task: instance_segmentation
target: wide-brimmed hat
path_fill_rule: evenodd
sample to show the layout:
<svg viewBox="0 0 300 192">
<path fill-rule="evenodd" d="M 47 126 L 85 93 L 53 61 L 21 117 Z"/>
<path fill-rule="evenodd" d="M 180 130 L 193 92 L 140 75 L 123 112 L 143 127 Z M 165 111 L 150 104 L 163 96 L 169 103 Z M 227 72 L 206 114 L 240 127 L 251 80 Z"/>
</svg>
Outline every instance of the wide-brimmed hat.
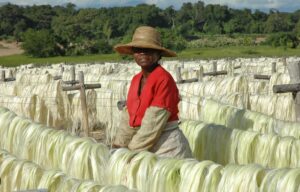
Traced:
<svg viewBox="0 0 300 192">
<path fill-rule="evenodd" d="M 149 48 L 158 50 L 161 52 L 161 56 L 169 57 L 173 57 L 177 56 L 176 53 L 170 50 L 163 47 L 161 42 L 160 33 L 154 28 L 147 26 L 141 26 L 136 29 L 133 35 L 132 40 L 130 43 L 124 44 L 119 44 L 115 46 L 114 45 L 114 50 L 120 53 L 121 54 L 127 54 L 132 55 L 133 53 L 132 47 L 141 48 Z"/>
</svg>

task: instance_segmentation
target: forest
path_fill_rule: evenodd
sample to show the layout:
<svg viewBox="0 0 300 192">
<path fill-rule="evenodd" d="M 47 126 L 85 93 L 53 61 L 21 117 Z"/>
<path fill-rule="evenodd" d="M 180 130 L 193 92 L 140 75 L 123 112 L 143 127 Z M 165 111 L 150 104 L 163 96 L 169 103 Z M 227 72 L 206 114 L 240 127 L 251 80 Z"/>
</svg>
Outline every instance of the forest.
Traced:
<svg viewBox="0 0 300 192">
<path fill-rule="evenodd" d="M 281 12 L 275 9 L 271 9 L 268 13 L 259 10 L 243 9 L 234 9 L 227 6 L 212 4 L 206 4 L 201 1 L 194 3 L 183 3 L 180 9 L 176 10 L 173 6 L 162 9 L 154 5 L 140 4 L 136 6 L 128 7 L 94 8 L 78 8 L 75 4 L 69 3 L 63 6 L 38 5 L 28 6 L 20 6 L 12 4 L 5 4 L 0 7 L 0 39 L 10 39 L 21 43 L 26 54 L 35 57 L 68 56 L 94 54 L 104 54 L 113 52 L 112 48 L 115 44 L 130 41 L 133 31 L 137 26 L 146 25 L 157 27 L 162 35 L 163 45 L 168 48 L 178 51 L 188 48 L 215 47 L 234 45 L 246 45 L 267 44 L 273 46 L 284 46 L 290 48 L 299 48 L 300 24 L 300 10 L 293 12 Z"/>
</svg>

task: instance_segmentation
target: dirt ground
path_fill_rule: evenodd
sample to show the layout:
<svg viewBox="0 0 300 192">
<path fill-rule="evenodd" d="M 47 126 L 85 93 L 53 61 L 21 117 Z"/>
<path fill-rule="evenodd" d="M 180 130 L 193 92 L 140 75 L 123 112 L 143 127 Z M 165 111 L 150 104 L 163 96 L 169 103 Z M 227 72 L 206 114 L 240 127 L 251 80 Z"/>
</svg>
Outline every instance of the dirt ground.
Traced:
<svg viewBox="0 0 300 192">
<path fill-rule="evenodd" d="M 15 43 L 17 42 L 12 42 L 12 43 L 4 41 L 0 41 L 0 56 L 4 56 L 18 54 L 22 54 L 24 51 L 21 49 L 20 44 Z"/>
</svg>

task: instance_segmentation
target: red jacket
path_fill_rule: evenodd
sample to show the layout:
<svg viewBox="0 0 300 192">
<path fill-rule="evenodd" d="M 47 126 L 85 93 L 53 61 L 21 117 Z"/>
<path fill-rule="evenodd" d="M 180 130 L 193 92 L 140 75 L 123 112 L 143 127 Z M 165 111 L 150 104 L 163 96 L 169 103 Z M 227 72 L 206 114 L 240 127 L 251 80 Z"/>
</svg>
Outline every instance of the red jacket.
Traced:
<svg viewBox="0 0 300 192">
<path fill-rule="evenodd" d="M 178 114 L 179 92 L 175 82 L 171 75 L 163 68 L 159 65 L 149 75 L 140 95 L 138 95 L 138 92 L 142 76 L 142 71 L 133 77 L 129 90 L 127 100 L 127 106 L 129 114 L 130 119 L 129 120 L 129 125 L 132 127 L 136 127 L 140 126 L 146 110 L 148 107 L 153 106 L 159 107 L 168 110 L 171 114 L 167 122 L 171 121 L 178 120 Z"/>
</svg>

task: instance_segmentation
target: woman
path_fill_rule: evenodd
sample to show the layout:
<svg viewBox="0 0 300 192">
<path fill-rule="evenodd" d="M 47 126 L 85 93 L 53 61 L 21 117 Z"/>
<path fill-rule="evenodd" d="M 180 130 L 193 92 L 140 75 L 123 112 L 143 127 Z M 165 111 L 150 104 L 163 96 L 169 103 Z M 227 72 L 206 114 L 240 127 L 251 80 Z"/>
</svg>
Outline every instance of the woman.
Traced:
<svg viewBox="0 0 300 192">
<path fill-rule="evenodd" d="M 118 53 L 133 55 L 135 61 L 141 68 L 141 72 L 135 75 L 132 80 L 127 99 L 126 107 L 122 115 L 120 126 L 112 147 L 127 147 L 131 150 L 139 151 L 146 150 L 157 154 L 161 156 L 170 157 L 178 157 L 183 158 L 192 157 L 190 148 L 188 143 L 178 126 L 178 113 L 179 93 L 175 82 L 171 75 L 166 70 L 160 66 L 159 61 L 162 56 L 169 57 L 175 57 L 176 53 L 161 46 L 160 34 L 153 27 L 143 26 L 136 29 L 131 42 L 127 44 L 120 44 L 113 47 Z"/>
</svg>

